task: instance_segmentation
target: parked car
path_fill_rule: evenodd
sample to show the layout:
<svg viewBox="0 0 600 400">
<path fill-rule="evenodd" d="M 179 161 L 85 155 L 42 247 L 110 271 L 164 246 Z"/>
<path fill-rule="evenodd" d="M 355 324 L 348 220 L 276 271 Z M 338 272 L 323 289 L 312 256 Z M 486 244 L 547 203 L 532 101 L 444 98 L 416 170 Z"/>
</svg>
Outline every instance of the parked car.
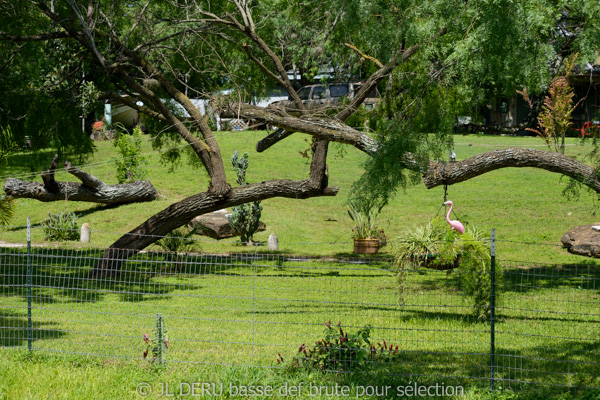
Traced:
<svg viewBox="0 0 600 400">
<path fill-rule="evenodd" d="M 317 84 L 303 87 L 297 92 L 306 109 L 315 112 L 324 112 L 341 108 L 343 100 L 353 98 L 360 88 L 363 83 L 345 82 L 347 83 L 339 83 Z M 300 115 L 299 109 L 289 96 L 287 100 L 279 101 L 271 103 L 268 107 L 283 107 L 288 114 L 296 116 Z M 370 92 L 368 96 L 362 104 L 367 109 L 373 109 L 379 99 L 379 93 L 376 88 Z"/>
</svg>

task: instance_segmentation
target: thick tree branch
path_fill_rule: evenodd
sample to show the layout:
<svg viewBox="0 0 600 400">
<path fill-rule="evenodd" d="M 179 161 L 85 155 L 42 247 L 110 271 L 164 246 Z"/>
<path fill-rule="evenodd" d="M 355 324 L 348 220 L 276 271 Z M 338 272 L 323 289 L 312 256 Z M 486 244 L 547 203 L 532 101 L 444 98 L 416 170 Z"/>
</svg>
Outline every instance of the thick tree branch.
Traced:
<svg viewBox="0 0 600 400">
<path fill-rule="evenodd" d="M 59 189 L 57 182 L 55 180 L 55 171 L 57 167 L 58 163 L 58 154 L 55 155 L 48 170 L 41 173 L 44 189 L 51 193 L 56 193 Z"/>
<path fill-rule="evenodd" d="M 275 144 L 295 133 L 291 131 L 287 131 L 282 128 L 277 128 L 276 130 L 261 140 L 257 142 L 256 147 L 256 152 L 262 152 L 266 150 Z"/>
<path fill-rule="evenodd" d="M 79 168 L 72 166 L 70 162 L 66 161 L 64 165 L 66 171 L 76 177 L 82 182 L 84 186 L 97 189 L 101 188 L 106 185 L 101 180 L 86 172 L 79 169 Z"/>
<path fill-rule="evenodd" d="M 118 271 L 125 260 L 142 249 L 157 241 L 163 236 L 175 229 L 186 224 L 196 216 L 221 209 L 246 203 L 277 197 L 282 197 L 298 199 L 305 199 L 318 196 L 335 196 L 339 189 L 334 187 L 318 188 L 313 187 L 309 181 L 275 180 L 234 188 L 225 196 L 212 192 L 206 192 L 194 195 L 172 205 L 149 219 L 116 241 L 105 253 L 102 259 L 94 268 L 91 275 L 98 276 L 110 275 Z"/>
<path fill-rule="evenodd" d="M 68 161 L 64 163 L 66 171 L 79 179 L 83 183 L 67 182 L 56 182 L 54 176 L 57 165 L 58 156 L 56 155 L 48 171 L 42 173 L 43 183 L 23 181 L 13 178 L 7 179 L 4 188 L 5 193 L 14 198 L 30 198 L 45 202 L 66 200 L 92 202 L 104 204 L 122 204 L 136 202 L 154 201 L 158 195 L 152 184 L 148 181 L 138 181 L 126 184 L 108 185 L 92 175 L 72 166 Z"/>
<path fill-rule="evenodd" d="M 273 125 L 291 132 L 302 132 L 313 136 L 319 139 L 349 144 L 370 155 L 374 154 L 378 150 L 379 144 L 376 140 L 364 133 L 354 129 L 343 123 L 332 119 L 323 119 L 312 117 L 294 117 L 284 113 L 279 113 L 277 109 L 268 109 L 246 104 L 240 104 L 235 106 L 237 108 L 230 107 L 222 110 L 222 115 L 226 117 L 232 117 L 235 115 L 245 119 L 253 119 Z"/>
<path fill-rule="evenodd" d="M 600 194 L 600 181 L 595 169 L 572 158 L 554 152 L 532 149 L 511 148 L 496 150 L 480 154 L 459 162 L 445 164 L 436 162 L 431 163 L 423 178 L 425 186 L 429 189 L 442 185 L 450 185 L 459 183 L 497 169 L 511 167 L 532 167 L 562 174 L 570 177 L 586 185 Z"/>
<path fill-rule="evenodd" d="M 419 45 L 414 45 L 404 51 L 400 57 L 395 57 L 387 64 L 372 74 L 353 97 L 349 105 L 337 114 L 335 118 L 342 122 L 347 120 L 358 108 L 364 101 L 372 90 L 376 87 L 377 83 L 391 72 L 398 64 L 398 58 L 402 63 L 418 52 Z M 281 132 L 278 130 L 258 142 L 255 149 L 259 152 L 264 151 L 280 141 L 288 137 L 293 132 Z M 369 145 L 370 151 L 374 151 L 378 146 L 371 148 Z M 283 127 L 274 123 L 272 125 Z"/>
</svg>

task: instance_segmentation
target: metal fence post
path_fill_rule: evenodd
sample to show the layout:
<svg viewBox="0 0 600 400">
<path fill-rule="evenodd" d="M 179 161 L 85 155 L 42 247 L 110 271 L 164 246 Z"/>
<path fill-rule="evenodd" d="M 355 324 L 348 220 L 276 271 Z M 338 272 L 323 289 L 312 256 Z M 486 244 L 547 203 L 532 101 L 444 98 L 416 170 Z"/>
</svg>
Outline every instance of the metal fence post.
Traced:
<svg viewBox="0 0 600 400">
<path fill-rule="evenodd" d="M 32 349 L 32 311 L 31 307 L 32 293 L 32 283 L 31 250 L 31 224 L 30 217 L 27 217 L 27 340 L 28 350 L 31 351 Z"/>
<path fill-rule="evenodd" d="M 491 231 L 491 282 L 490 303 L 491 311 L 490 320 L 491 324 L 490 329 L 490 342 L 491 346 L 490 350 L 491 360 L 491 379 L 490 383 L 492 392 L 494 390 L 495 368 L 495 231 L 494 227 Z"/>
</svg>

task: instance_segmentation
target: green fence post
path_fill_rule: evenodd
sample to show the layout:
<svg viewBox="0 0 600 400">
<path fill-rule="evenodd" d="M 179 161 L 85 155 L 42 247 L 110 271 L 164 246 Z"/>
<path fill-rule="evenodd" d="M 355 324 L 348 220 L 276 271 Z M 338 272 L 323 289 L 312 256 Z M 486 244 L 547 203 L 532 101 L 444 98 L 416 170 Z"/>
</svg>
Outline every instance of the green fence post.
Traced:
<svg viewBox="0 0 600 400">
<path fill-rule="evenodd" d="M 491 313 L 490 320 L 491 324 L 490 329 L 490 342 L 491 346 L 490 350 L 491 360 L 491 390 L 494 391 L 495 367 L 495 229 L 491 229 L 491 294 L 490 299 Z"/>
<path fill-rule="evenodd" d="M 28 350 L 31 351 L 32 349 L 32 310 L 31 306 L 32 294 L 32 278 L 31 255 L 31 224 L 30 217 L 27 217 L 27 340 Z"/>
</svg>

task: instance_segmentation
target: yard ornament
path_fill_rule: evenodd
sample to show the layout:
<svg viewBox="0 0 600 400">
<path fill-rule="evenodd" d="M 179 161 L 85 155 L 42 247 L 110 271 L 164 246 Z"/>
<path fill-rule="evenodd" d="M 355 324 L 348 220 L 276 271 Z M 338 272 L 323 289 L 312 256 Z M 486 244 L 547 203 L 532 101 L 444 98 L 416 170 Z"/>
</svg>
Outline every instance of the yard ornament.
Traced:
<svg viewBox="0 0 600 400">
<path fill-rule="evenodd" d="M 449 217 L 453 207 L 453 203 L 451 201 L 447 201 L 442 205 L 450 205 L 450 209 L 449 209 L 447 214 L 446 217 L 447 222 L 451 225 L 451 229 L 456 231 L 460 234 L 464 234 L 465 230 L 464 226 L 457 220 L 450 220 Z"/>
</svg>

